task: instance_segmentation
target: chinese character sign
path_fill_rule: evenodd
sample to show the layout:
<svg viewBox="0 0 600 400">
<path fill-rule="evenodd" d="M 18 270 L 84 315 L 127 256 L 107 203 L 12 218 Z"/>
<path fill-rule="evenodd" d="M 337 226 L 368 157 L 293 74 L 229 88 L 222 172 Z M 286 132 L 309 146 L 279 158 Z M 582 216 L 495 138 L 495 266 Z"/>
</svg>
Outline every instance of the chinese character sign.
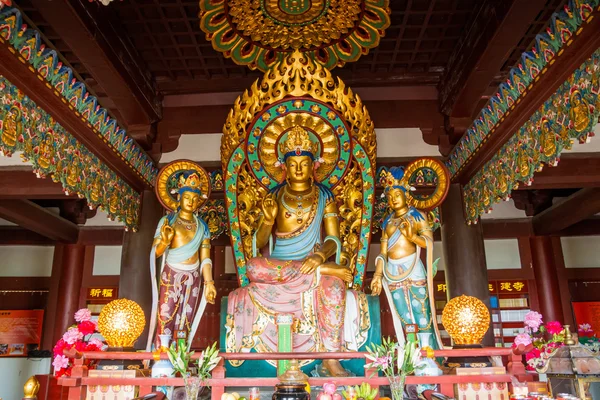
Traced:
<svg viewBox="0 0 600 400">
<path fill-rule="evenodd" d="M 117 299 L 118 288 L 114 287 L 100 288 L 93 287 L 95 288 L 88 288 L 87 295 L 87 300 L 110 300 Z"/>
</svg>

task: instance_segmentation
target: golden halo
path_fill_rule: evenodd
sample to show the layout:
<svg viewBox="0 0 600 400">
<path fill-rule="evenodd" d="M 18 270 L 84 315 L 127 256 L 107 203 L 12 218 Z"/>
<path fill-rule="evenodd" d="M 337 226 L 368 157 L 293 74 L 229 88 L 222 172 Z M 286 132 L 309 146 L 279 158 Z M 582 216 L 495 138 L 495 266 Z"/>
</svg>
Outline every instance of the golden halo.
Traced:
<svg viewBox="0 0 600 400">
<path fill-rule="evenodd" d="M 411 190 L 407 190 L 406 194 L 407 202 L 412 206 L 420 210 L 429 211 L 441 204 L 446 197 L 449 189 L 450 179 L 449 173 L 445 165 L 441 162 L 435 159 L 429 158 L 421 158 L 412 162 L 406 167 L 404 176 L 402 180 L 406 188 L 411 187 L 411 177 L 419 171 L 425 169 L 432 170 L 435 174 L 437 178 L 437 184 L 434 191 L 431 195 L 420 198 L 412 194 Z"/>
<path fill-rule="evenodd" d="M 279 160 L 278 147 L 280 140 L 289 130 L 295 126 L 300 126 L 307 130 L 312 138 L 318 138 L 319 142 L 319 154 L 315 154 L 316 158 L 322 157 L 324 161 L 317 169 L 316 173 L 317 179 L 320 182 L 332 172 L 336 165 L 339 155 L 339 143 L 336 134 L 331 126 L 318 116 L 303 112 L 297 113 L 289 113 L 275 119 L 263 132 L 262 138 L 259 143 L 259 155 L 266 172 L 278 182 L 283 181 L 283 170 L 274 164 Z"/>
<path fill-rule="evenodd" d="M 156 179 L 155 190 L 157 196 L 162 205 L 170 211 L 176 211 L 179 205 L 178 193 L 173 193 L 177 180 L 177 176 L 180 172 L 192 170 L 197 172 L 200 179 L 200 186 L 202 194 L 198 208 L 201 208 L 202 206 L 210 196 L 211 185 L 210 184 L 210 178 L 206 170 L 196 163 L 189 160 L 175 160 L 164 166 L 159 172 Z"/>
</svg>

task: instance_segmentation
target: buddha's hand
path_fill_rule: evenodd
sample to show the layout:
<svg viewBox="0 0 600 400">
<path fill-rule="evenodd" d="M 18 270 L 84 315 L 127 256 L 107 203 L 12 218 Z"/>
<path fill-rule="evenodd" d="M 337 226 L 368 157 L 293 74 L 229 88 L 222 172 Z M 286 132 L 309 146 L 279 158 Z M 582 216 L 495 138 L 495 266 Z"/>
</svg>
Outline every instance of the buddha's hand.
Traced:
<svg viewBox="0 0 600 400">
<path fill-rule="evenodd" d="M 164 245 L 170 245 L 174 237 L 175 233 L 174 229 L 165 221 L 161 228 L 161 243 L 162 241 Z"/>
<path fill-rule="evenodd" d="M 262 211 L 263 213 L 265 223 L 273 224 L 277 215 L 278 207 L 274 194 L 269 194 L 264 197 L 261 206 Z"/>
<path fill-rule="evenodd" d="M 372 292 L 372 295 L 376 296 L 380 295 L 382 288 L 382 277 L 379 275 L 375 275 L 372 280 L 370 287 Z"/>
<path fill-rule="evenodd" d="M 303 274 L 313 274 L 317 267 L 323 263 L 323 260 L 321 256 L 317 254 L 313 254 L 305 259 L 301 267 L 300 272 Z"/>
<path fill-rule="evenodd" d="M 217 292 L 215 287 L 214 282 L 207 282 L 205 285 L 204 291 L 204 295 L 208 303 L 213 304 L 215 304 L 215 300 Z"/>
<path fill-rule="evenodd" d="M 403 236 L 409 240 L 414 242 L 415 238 L 415 232 L 412 224 L 410 221 L 404 220 L 400 225 L 400 229 Z"/>
</svg>

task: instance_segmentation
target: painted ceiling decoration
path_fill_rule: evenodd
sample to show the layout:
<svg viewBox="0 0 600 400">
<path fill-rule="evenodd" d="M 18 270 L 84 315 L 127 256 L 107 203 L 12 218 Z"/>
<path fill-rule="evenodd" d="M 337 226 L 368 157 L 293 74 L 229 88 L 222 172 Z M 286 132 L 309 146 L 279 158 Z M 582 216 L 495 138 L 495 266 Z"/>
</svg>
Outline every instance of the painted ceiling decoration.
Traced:
<svg viewBox="0 0 600 400">
<path fill-rule="evenodd" d="M 600 48 L 589 59 L 584 62 L 532 116 L 498 151 L 469 182 L 464 188 L 465 214 L 469 223 L 476 223 L 480 215 L 490 211 L 493 204 L 509 199 L 510 193 L 522 184 L 531 185 L 535 171 L 541 171 L 544 165 L 557 166 L 563 149 L 570 149 L 575 140 L 581 143 L 588 142 L 600 115 Z"/>
<path fill-rule="evenodd" d="M 112 151 L 125 161 L 135 173 L 152 186 L 158 172 L 153 161 L 133 139 L 127 135 L 124 129 L 120 127 L 116 119 L 112 118 L 107 110 L 100 105 L 96 97 L 90 94 L 88 89 L 84 83 L 77 80 L 73 71 L 59 60 L 57 53 L 53 50 L 45 47 L 41 40 L 40 33 L 24 24 L 21 12 L 13 7 L 5 7 L 0 10 L 0 45 L 9 46 L 9 50 L 19 55 L 21 61 L 31 66 L 30 71 L 52 86 L 56 95 L 61 97 L 73 112 L 80 118 L 84 119 L 88 125 L 106 144 Z"/>
<path fill-rule="evenodd" d="M 299 50 L 329 69 L 357 60 L 371 49 L 377 47 L 382 36 L 390 24 L 389 0 L 213 0 L 201 0 L 200 26 L 215 49 L 238 64 L 265 71 L 295 50 Z"/>
<path fill-rule="evenodd" d="M 590 21 L 595 7 L 600 4 L 600 0 L 569 0 L 564 9 L 552 15 L 550 22 L 545 32 L 537 35 L 532 49 L 523 53 L 519 64 L 511 69 L 508 80 L 500 84 L 497 93 L 493 95 L 452 151 L 446 163 L 451 175 L 456 176 L 474 156 L 481 146 L 504 120 L 505 116 L 511 112 L 530 88 L 535 84 L 540 74 L 545 73 L 556 57 L 561 55 L 564 48 L 570 44 L 574 35 L 585 28 L 585 23 Z"/>
<path fill-rule="evenodd" d="M 0 76 L 0 152 L 5 156 L 10 156 L 15 152 L 22 152 L 21 157 L 24 161 L 30 161 L 33 165 L 33 171 L 39 179 L 51 175 L 53 182 L 60 182 L 66 194 L 75 193 L 81 198 L 86 198 L 90 208 L 100 207 L 113 219 L 121 221 L 129 228 L 136 229 L 141 203 L 140 195 L 127 184 L 111 169 L 103 163 L 88 149 L 70 134 L 47 113 L 4 77 Z"/>
</svg>

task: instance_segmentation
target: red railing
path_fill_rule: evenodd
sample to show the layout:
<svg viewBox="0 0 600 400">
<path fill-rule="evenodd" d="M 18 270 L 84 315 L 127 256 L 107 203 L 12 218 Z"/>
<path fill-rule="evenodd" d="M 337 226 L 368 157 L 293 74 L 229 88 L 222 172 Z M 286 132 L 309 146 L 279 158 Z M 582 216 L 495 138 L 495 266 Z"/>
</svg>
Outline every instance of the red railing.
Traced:
<svg viewBox="0 0 600 400">
<path fill-rule="evenodd" d="M 151 378 L 147 377 L 133 378 L 118 378 L 88 377 L 87 368 L 84 364 L 84 360 L 153 360 L 153 354 L 148 352 L 84 352 L 77 355 L 71 377 L 61 377 L 58 381 L 59 385 L 69 388 L 68 400 L 84 400 L 88 385 L 130 385 L 139 386 L 139 396 L 150 394 L 155 386 L 184 386 L 183 378 Z M 502 356 L 507 368 L 507 374 L 489 375 L 471 375 L 467 376 L 445 375 L 434 377 L 429 376 L 423 377 L 411 376 L 407 377 L 407 384 L 418 384 L 422 383 L 439 384 L 441 392 L 454 397 L 454 385 L 458 383 L 493 382 L 503 382 L 510 383 L 512 375 L 523 380 L 525 376 L 525 369 L 522 363 L 521 355 L 517 355 L 509 348 L 484 348 L 480 349 L 440 350 L 434 351 L 435 357 L 459 357 Z M 357 352 L 340 352 L 333 353 L 220 353 L 224 360 L 286 360 L 294 358 L 299 360 L 312 359 L 349 359 L 364 358 L 367 353 Z M 279 382 L 277 378 L 226 378 L 223 361 L 213 370 L 209 384 L 212 388 L 212 400 L 219 400 L 227 387 L 274 386 Z M 366 381 L 373 387 L 383 386 L 388 384 L 387 378 L 374 376 L 369 378 L 374 371 L 366 370 L 365 376 L 338 378 L 309 378 L 310 386 L 320 386 L 325 383 L 334 381 L 339 385 L 355 385 Z M 166 354 L 161 354 L 161 359 L 167 359 Z M 197 359 L 200 354 L 195 354 L 192 358 Z"/>
</svg>

